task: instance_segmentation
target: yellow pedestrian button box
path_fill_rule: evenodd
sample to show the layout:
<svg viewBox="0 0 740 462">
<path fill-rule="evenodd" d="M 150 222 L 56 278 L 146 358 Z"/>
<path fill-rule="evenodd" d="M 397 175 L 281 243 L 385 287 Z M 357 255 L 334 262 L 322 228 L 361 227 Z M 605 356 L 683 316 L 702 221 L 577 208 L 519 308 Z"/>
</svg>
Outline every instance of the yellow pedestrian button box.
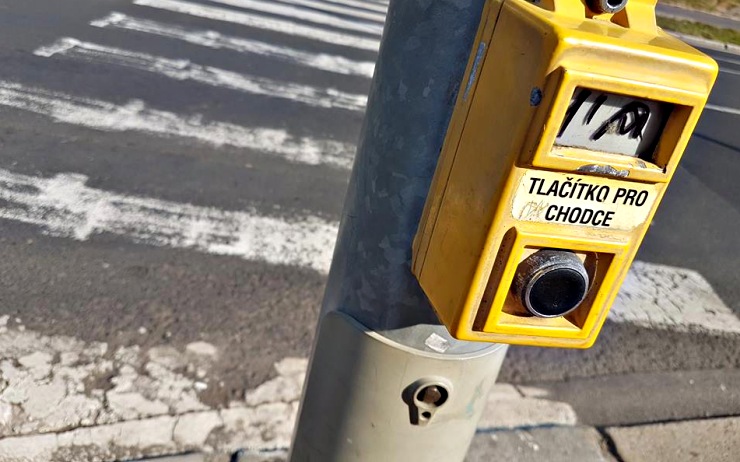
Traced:
<svg viewBox="0 0 740 462">
<path fill-rule="evenodd" d="M 534 4 L 523 0 L 495 0 L 487 2 L 414 243 L 413 270 L 443 324 L 459 339 L 544 346 L 587 348 L 594 343 L 694 128 L 718 73 L 715 61 L 661 30 L 655 24 L 655 0 L 543 0 Z"/>
</svg>

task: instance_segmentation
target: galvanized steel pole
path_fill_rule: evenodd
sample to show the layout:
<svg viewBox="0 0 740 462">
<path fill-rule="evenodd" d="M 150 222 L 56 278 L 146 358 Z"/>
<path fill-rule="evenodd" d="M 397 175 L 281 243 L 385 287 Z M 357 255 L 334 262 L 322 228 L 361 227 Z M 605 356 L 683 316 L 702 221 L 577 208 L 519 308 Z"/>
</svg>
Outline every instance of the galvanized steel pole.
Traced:
<svg viewBox="0 0 740 462">
<path fill-rule="evenodd" d="M 451 462 L 463 460 L 485 402 L 486 395 L 496 377 L 506 351 L 506 346 L 456 341 L 440 324 L 410 269 L 412 245 L 446 131 L 481 18 L 485 0 L 391 0 L 384 33 L 347 196 L 291 450 L 292 462 L 315 461 L 440 461 Z"/>
</svg>

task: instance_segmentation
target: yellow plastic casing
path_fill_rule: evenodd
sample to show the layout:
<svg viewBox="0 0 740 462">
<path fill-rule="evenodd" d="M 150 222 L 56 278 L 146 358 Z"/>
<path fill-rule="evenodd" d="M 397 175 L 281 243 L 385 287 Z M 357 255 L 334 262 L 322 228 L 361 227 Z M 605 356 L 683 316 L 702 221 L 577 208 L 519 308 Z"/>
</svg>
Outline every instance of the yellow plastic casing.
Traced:
<svg viewBox="0 0 740 462">
<path fill-rule="evenodd" d="M 617 14 L 593 15 L 581 0 L 547 0 L 537 5 L 521 0 L 487 2 L 414 243 L 413 271 L 439 317 L 453 336 L 459 339 L 540 346 L 586 348 L 593 345 L 701 113 L 718 71 L 715 61 L 663 31 L 655 25 L 654 0 L 629 0 L 625 9 Z M 650 160 L 579 148 L 555 146 L 555 140 L 577 87 L 671 104 L 672 109 Z M 529 255 L 542 248 L 574 250 L 588 266 L 592 282 L 586 299 L 571 314 L 556 319 L 528 316 L 510 290 L 518 264 Z M 532 195 L 540 179 L 544 185 L 584 183 L 611 191 L 603 204 L 591 203 L 604 214 L 610 210 L 613 220 L 606 226 L 555 223 L 544 219 L 548 205 L 559 199 Z M 644 198 L 642 206 L 625 205 L 616 199 L 617 191 L 629 190 Z"/>
</svg>

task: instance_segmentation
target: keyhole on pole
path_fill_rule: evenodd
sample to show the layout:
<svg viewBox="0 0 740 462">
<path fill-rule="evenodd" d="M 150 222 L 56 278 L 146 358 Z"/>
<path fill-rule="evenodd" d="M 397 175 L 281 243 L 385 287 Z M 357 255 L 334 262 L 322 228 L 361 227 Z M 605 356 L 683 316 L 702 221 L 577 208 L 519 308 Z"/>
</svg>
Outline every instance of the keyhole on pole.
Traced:
<svg viewBox="0 0 740 462">
<path fill-rule="evenodd" d="M 427 425 L 434 416 L 438 409 L 448 401 L 450 386 L 439 381 L 432 381 L 422 380 L 416 382 L 405 389 L 402 397 L 409 407 L 410 424 L 422 426 Z"/>
</svg>

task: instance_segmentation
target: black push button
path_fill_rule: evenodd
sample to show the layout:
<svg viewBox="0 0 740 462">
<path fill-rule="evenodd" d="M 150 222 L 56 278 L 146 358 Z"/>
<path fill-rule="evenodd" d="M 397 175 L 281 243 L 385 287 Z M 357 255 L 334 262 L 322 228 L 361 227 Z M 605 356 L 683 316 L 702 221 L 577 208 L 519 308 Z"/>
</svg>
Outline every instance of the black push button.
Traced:
<svg viewBox="0 0 740 462">
<path fill-rule="evenodd" d="M 589 282 L 589 277 L 583 264 L 574 252 L 564 250 L 545 249 L 536 252 L 522 262 L 517 269 L 514 281 L 513 289 L 526 309 L 535 316 L 548 318 L 563 316 L 577 307 L 583 300 L 588 292 Z"/>
</svg>

